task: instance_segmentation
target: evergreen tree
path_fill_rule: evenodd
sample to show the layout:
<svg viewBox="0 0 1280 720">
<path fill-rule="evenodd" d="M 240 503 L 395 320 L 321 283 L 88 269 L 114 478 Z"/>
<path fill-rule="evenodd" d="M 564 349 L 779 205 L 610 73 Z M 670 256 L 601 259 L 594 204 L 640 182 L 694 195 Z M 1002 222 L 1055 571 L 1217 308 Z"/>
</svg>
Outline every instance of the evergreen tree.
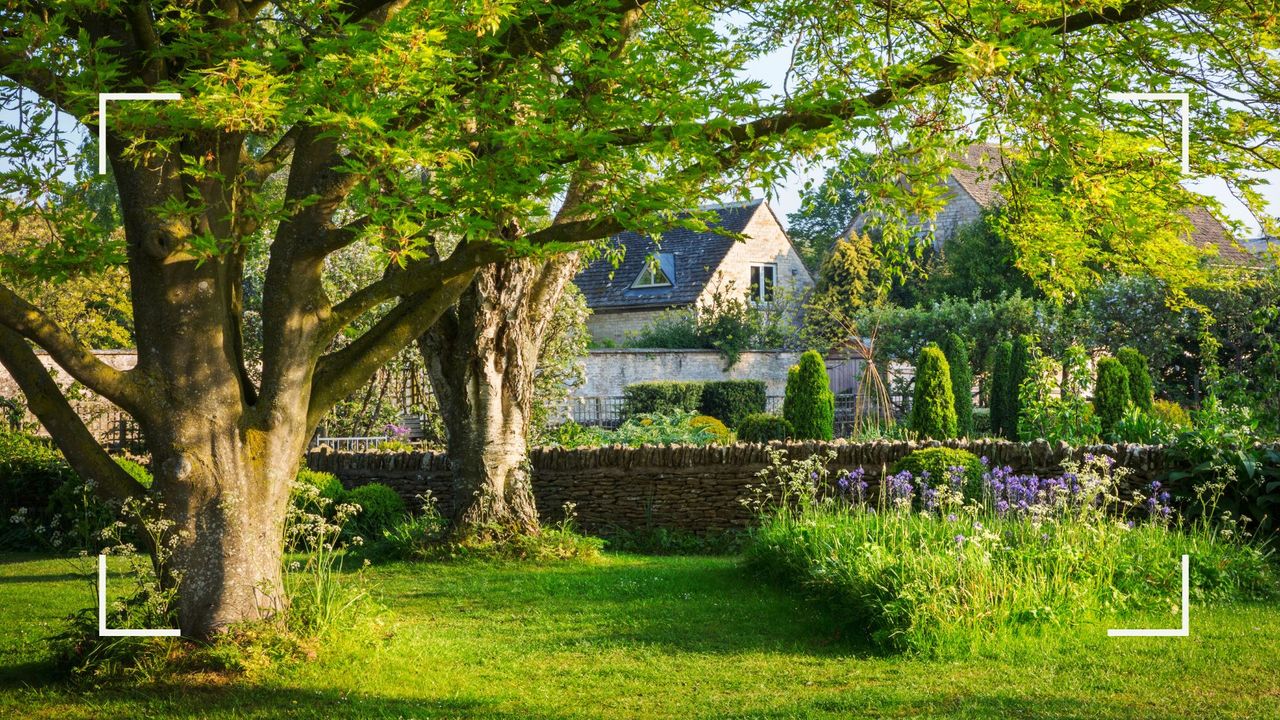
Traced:
<svg viewBox="0 0 1280 720">
<path fill-rule="evenodd" d="M 916 364 L 915 387 L 910 419 L 910 427 L 922 437 L 940 440 L 956 437 L 957 419 L 949 363 L 941 349 L 936 344 L 931 344 L 922 349 Z"/>
<path fill-rule="evenodd" d="M 1131 401 L 1128 372 L 1120 360 L 1113 357 L 1105 357 L 1098 361 L 1094 394 L 1094 404 L 1104 437 L 1109 436 L 1113 433 L 1115 426 L 1122 418 Z"/>
<path fill-rule="evenodd" d="M 809 350 L 802 355 L 798 364 L 789 370 L 783 408 L 784 419 L 791 425 L 794 439 L 831 440 L 834 435 L 834 396 L 830 388 L 829 379 L 822 356 L 814 350 Z"/>
<path fill-rule="evenodd" d="M 956 432 L 960 436 L 969 436 L 973 429 L 973 402 L 972 397 L 973 377 L 966 340 L 956 333 L 949 333 L 945 341 L 943 352 L 949 364 L 951 384 L 954 397 L 954 405 L 957 422 Z"/>
<path fill-rule="evenodd" d="M 1016 415 L 1011 422 L 1008 404 L 1010 396 L 1010 367 L 1012 355 L 1012 343 L 1005 341 L 996 346 L 993 352 L 992 370 L 990 392 L 990 413 L 993 436 L 1008 436 L 1011 426 L 1016 426 Z"/>
<path fill-rule="evenodd" d="M 1018 439 L 1017 429 L 1018 419 L 1021 414 L 1020 390 L 1023 382 L 1028 378 L 1031 351 L 1034 341 L 1029 335 L 1019 335 L 1012 344 L 1009 368 L 1009 381 L 1006 389 L 1007 395 L 1005 401 L 1006 420 L 1005 437 L 1012 439 Z"/>
<path fill-rule="evenodd" d="M 1133 404 L 1144 412 L 1149 412 L 1152 408 L 1154 397 L 1153 386 L 1147 359 L 1142 353 L 1131 347 L 1121 347 L 1115 357 L 1125 368 L 1128 374 L 1129 391 Z"/>
</svg>

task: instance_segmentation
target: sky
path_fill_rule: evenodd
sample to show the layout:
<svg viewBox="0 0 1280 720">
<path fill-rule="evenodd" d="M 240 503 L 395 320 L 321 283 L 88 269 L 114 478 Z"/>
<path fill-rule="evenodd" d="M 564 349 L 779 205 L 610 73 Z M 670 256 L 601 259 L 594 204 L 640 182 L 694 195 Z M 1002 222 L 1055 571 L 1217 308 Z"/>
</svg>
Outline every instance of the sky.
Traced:
<svg viewBox="0 0 1280 720">
<path fill-rule="evenodd" d="M 1243 204 L 1228 192 L 1225 182 L 1215 177 L 1186 182 L 1185 187 L 1194 192 L 1214 197 L 1221 203 L 1228 218 L 1242 224 L 1237 234 L 1241 239 L 1256 237 L 1261 234 L 1260 226 Z M 816 185 L 823 179 L 825 167 L 815 166 L 794 174 L 771 189 L 762 188 L 760 194 L 768 196 L 776 213 L 785 225 L 786 215 L 799 210 L 801 194 L 806 181 L 811 181 Z M 789 54 L 785 48 L 757 59 L 747 68 L 747 76 L 766 83 L 776 92 L 781 93 L 783 79 L 789 62 Z M 1267 200 L 1270 213 L 1280 217 L 1280 170 L 1262 174 L 1268 186 L 1262 193 Z M 1174 137 L 1180 132 L 1180 127 L 1172 126 L 1167 130 Z M 1132 92 L 1142 92 L 1147 88 L 1134 88 Z M 1196 131 L 1194 125 L 1189 129 L 1193 135 Z"/>
</svg>

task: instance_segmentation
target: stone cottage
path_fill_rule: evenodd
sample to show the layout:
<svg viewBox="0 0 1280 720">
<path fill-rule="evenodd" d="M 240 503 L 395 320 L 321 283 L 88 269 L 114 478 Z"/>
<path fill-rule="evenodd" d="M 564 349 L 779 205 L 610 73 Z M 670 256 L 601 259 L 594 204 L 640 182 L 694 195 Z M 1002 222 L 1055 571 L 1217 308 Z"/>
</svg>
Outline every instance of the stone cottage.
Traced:
<svg viewBox="0 0 1280 720">
<path fill-rule="evenodd" d="M 752 302 L 767 305 L 784 296 L 812 288 L 813 280 L 772 209 L 763 198 L 751 201 L 700 208 L 713 213 L 712 229 L 701 231 L 673 227 L 658 238 L 627 231 L 610 239 L 624 250 L 623 260 L 616 267 L 607 256 L 595 260 L 574 279 L 592 312 L 587 324 L 594 342 L 620 344 L 654 320 L 665 309 L 706 306 L 717 292 L 726 295 L 747 295 Z"/>
<path fill-rule="evenodd" d="M 933 249 L 942 249 L 946 242 L 963 226 L 979 219 L 983 211 L 993 209 L 1003 202 L 996 187 L 1002 182 L 1006 160 L 1003 155 L 1000 146 L 987 143 L 976 143 L 967 147 L 962 160 L 946 179 L 945 203 L 932 220 L 921 224 L 922 229 L 933 228 Z M 1220 265 L 1242 267 L 1254 266 L 1258 261 L 1257 256 L 1245 250 L 1231 238 L 1220 221 L 1204 207 L 1197 206 L 1181 211 L 1192 223 L 1191 240 L 1199 248 L 1213 247 L 1218 251 L 1214 262 Z M 850 232 L 862 232 L 871 219 L 870 213 L 856 215 L 850 226 Z"/>
</svg>

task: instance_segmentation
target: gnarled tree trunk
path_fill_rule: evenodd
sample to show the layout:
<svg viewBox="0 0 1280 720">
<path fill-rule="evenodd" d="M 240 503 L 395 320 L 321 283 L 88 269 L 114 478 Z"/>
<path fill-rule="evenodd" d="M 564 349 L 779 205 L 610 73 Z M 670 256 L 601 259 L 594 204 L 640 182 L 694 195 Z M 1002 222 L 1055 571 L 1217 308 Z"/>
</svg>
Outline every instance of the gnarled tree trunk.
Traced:
<svg viewBox="0 0 1280 720">
<path fill-rule="evenodd" d="M 527 456 L 535 374 L 544 337 L 560 297 L 577 268 L 576 256 L 568 255 L 545 261 L 526 259 L 506 261 L 481 269 L 453 308 L 418 340 L 444 420 L 453 475 L 452 519 L 455 536 L 538 532 L 538 519 L 527 464 Z"/>
</svg>

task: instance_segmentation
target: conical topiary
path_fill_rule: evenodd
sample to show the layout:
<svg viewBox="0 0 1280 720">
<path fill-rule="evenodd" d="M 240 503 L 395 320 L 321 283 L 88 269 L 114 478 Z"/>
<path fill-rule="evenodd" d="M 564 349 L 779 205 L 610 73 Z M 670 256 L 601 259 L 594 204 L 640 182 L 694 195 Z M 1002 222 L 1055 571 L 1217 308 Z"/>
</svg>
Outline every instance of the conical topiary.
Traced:
<svg viewBox="0 0 1280 720">
<path fill-rule="evenodd" d="M 783 406 L 783 416 L 790 425 L 795 439 L 831 440 L 834 435 L 834 399 L 824 361 L 818 352 L 811 349 L 802 355 L 798 364 L 789 370 Z"/>
<path fill-rule="evenodd" d="M 955 401 L 956 429 L 957 436 L 968 436 L 972 434 L 973 426 L 973 406 L 972 397 L 973 377 L 969 359 L 967 342 L 957 333 L 949 333 L 942 350 L 949 364 L 952 389 Z"/>
<path fill-rule="evenodd" d="M 922 349 L 916 364 L 915 387 L 910 418 L 910 427 L 922 437 L 942 440 L 955 437 L 957 430 L 957 421 L 954 396 L 951 383 L 951 373 L 946 356 L 936 345 L 931 344 Z"/>
<path fill-rule="evenodd" d="M 1104 357 L 1097 363 L 1094 396 L 1094 406 L 1104 437 L 1112 434 L 1116 425 L 1124 415 L 1131 401 L 1127 369 L 1119 360 L 1113 357 Z"/>
<path fill-rule="evenodd" d="M 1153 385 L 1146 356 L 1132 347 L 1122 347 L 1117 351 L 1116 358 L 1125 368 L 1128 374 L 1130 397 L 1135 406 L 1145 412 L 1151 412 L 1154 399 Z"/>
</svg>

